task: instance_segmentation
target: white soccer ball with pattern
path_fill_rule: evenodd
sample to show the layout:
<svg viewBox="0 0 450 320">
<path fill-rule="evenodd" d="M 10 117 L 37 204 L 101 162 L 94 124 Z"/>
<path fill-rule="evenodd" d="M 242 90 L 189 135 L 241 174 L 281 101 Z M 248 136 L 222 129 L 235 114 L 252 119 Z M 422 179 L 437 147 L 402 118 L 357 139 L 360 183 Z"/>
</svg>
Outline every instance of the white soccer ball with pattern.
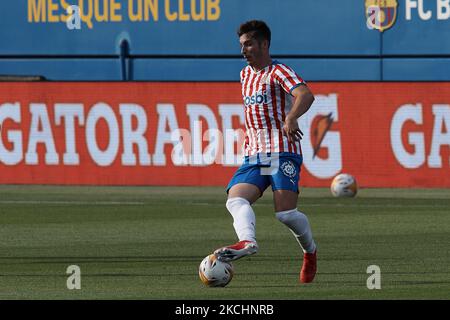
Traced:
<svg viewBox="0 0 450 320">
<path fill-rule="evenodd" d="M 216 258 L 214 254 L 210 254 L 201 261 L 199 268 L 199 275 L 200 279 L 206 286 L 211 287 L 223 287 L 227 285 L 232 279 L 234 274 L 234 269 L 233 265 L 229 262 L 224 262 L 220 261 Z"/>
<path fill-rule="evenodd" d="M 338 175 L 333 179 L 333 180 L 331 184 L 331 193 L 336 197 L 354 197 L 357 193 L 357 184 L 355 179 L 352 175 L 343 173 Z"/>
</svg>

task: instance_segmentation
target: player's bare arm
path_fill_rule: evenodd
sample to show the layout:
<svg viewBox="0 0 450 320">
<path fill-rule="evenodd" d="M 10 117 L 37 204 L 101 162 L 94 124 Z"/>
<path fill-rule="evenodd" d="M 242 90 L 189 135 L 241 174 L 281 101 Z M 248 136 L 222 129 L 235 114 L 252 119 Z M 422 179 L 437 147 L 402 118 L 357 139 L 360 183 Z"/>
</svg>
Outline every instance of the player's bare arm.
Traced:
<svg viewBox="0 0 450 320">
<path fill-rule="evenodd" d="M 300 85 L 294 89 L 291 93 L 295 99 L 291 111 L 287 114 L 283 128 L 284 132 L 287 136 L 289 141 L 297 141 L 301 139 L 303 134 L 298 125 L 297 119 L 308 111 L 312 104 L 314 100 L 314 96 L 310 90 L 306 85 Z"/>
</svg>

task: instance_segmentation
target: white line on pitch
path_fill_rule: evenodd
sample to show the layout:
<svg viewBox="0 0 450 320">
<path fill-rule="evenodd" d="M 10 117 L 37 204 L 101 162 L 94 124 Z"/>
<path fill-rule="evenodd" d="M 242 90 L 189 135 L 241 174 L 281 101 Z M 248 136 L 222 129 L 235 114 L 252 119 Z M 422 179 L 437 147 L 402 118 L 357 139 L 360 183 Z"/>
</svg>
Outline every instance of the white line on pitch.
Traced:
<svg viewBox="0 0 450 320">
<path fill-rule="evenodd" d="M 66 201 L 36 200 L 0 200 L 0 204 L 51 204 L 74 205 L 143 205 L 146 203 L 142 202 L 129 202 L 123 201 L 125 202 L 115 201 L 91 201 L 93 202 L 85 201 Z"/>
</svg>

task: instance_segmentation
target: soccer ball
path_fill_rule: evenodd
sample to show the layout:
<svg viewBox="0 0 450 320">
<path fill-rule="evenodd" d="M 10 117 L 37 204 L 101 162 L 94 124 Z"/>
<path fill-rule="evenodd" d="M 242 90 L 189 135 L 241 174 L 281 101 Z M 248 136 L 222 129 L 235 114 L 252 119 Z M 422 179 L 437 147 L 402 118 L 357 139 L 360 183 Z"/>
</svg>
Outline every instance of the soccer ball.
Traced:
<svg viewBox="0 0 450 320">
<path fill-rule="evenodd" d="M 354 197 L 357 193 L 357 186 L 355 178 L 352 175 L 343 173 L 338 175 L 333 179 L 333 180 L 331 184 L 331 193 L 336 197 Z"/>
<path fill-rule="evenodd" d="M 214 254 L 210 254 L 201 261 L 199 268 L 199 275 L 200 279 L 206 286 L 211 287 L 223 287 L 227 285 L 232 279 L 234 274 L 234 268 L 232 264 L 228 262 L 223 262 L 218 260 Z"/>
</svg>

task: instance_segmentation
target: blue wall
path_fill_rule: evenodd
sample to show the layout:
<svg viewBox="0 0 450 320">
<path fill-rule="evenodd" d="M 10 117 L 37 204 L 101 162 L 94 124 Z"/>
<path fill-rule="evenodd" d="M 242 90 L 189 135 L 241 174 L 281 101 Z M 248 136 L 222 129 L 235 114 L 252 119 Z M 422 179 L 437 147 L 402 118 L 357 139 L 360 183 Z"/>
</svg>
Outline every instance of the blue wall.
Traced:
<svg viewBox="0 0 450 320">
<path fill-rule="evenodd" d="M 241 22 L 252 19 L 263 19 L 270 25 L 273 35 L 271 51 L 275 58 L 290 65 L 306 80 L 367 80 L 371 81 L 388 80 L 450 80 L 450 18 L 446 18 L 445 10 L 438 18 L 437 0 L 427 0 L 423 12 L 432 12 L 429 20 L 423 20 L 416 9 L 411 9 L 411 18 L 407 20 L 405 0 L 397 0 L 396 20 L 393 27 L 383 32 L 367 28 L 365 0 L 125 0 L 16 0 L 0 2 L 0 74 L 27 75 L 42 75 L 51 80 L 122 80 L 122 68 L 126 65 L 126 77 L 130 80 L 168 80 L 237 81 L 239 70 L 246 64 L 240 57 L 236 30 Z M 64 6 L 68 4 L 79 5 L 84 15 L 80 30 L 69 30 L 61 16 L 65 14 Z M 142 21 L 131 21 L 129 4 L 136 13 L 139 4 L 153 4 L 152 10 L 143 10 Z M 204 3 L 204 15 L 199 15 L 203 20 L 196 21 L 191 13 L 191 4 L 195 4 L 197 9 Z M 120 44 L 125 38 L 130 46 L 123 64 L 120 58 Z M 103 13 L 107 21 L 100 21 Z"/>
</svg>

